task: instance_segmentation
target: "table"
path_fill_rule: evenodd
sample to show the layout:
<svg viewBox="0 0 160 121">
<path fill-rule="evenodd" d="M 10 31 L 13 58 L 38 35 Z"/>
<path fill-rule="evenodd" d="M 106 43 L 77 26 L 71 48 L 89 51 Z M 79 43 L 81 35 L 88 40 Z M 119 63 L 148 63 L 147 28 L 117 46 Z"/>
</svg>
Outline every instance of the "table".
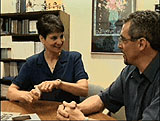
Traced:
<svg viewBox="0 0 160 121">
<path fill-rule="evenodd" d="M 56 112 L 58 107 L 61 103 L 60 102 L 48 101 L 37 101 L 36 103 L 30 104 L 18 102 L 14 102 L 8 101 L 4 100 L 6 101 L 1 101 L 1 111 L 6 112 L 17 112 L 23 114 L 28 114 L 35 113 L 39 116 L 41 120 L 57 120 L 56 117 Z M 94 113 L 96 114 L 92 114 L 88 116 L 88 117 L 96 119 L 105 120 L 115 120 L 115 119 L 109 116 L 102 113 Z"/>
</svg>

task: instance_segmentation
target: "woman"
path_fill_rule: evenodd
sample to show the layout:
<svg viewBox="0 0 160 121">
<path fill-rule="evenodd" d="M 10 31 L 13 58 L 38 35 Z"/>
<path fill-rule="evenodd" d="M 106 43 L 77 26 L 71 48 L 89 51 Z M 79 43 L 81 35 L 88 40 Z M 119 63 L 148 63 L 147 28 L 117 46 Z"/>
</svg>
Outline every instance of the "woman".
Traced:
<svg viewBox="0 0 160 121">
<path fill-rule="evenodd" d="M 45 14 L 38 20 L 37 24 L 37 28 L 40 40 L 43 44 L 45 49 L 40 53 L 32 56 L 27 59 L 25 64 L 22 67 L 17 77 L 13 81 L 8 90 L 8 98 L 12 101 L 16 101 L 27 102 L 31 103 L 39 99 L 46 100 L 61 101 L 59 102 L 65 101 L 69 102 L 73 100 L 79 103 L 79 96 L 86 96 L 88 93 L 88 76 L 84 69 L 83 63 L 81 59 L 81 54 L 77 52 L 69 52 L 62 50 L 62 48 L 64 41 L 64 27 L 61 21 L 57 16 L 50 14 Z M 36 89 L 33 88 L 36 87 Z"/>
</svg>

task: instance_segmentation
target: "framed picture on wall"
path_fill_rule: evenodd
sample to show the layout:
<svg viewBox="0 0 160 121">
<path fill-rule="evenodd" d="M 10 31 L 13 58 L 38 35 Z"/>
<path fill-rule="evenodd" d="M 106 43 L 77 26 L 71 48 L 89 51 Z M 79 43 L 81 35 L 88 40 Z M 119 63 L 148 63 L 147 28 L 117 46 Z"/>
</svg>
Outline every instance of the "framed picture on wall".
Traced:
<svg viewBox="0 0 160 121">
<path fill-rule="evenodd" d="M 136 0 L 92 0 L 92 45 L 91 49 L 92 53 L 101 53 L 116 54 L 120 53 L 120 49 L 118 47 L 118 40 L 122 26 L 122 19 L 127 16 L 131 13 L 135 11 L 136 7 Z"/>
</svg>

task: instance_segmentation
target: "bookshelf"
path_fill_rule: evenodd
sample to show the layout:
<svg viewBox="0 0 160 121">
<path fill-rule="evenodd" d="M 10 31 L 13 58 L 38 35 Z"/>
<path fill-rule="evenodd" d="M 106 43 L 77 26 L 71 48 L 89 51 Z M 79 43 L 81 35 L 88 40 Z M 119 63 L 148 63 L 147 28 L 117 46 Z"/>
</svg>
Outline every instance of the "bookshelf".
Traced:
<svg viewBox="0 0 160 121">
<path fill-rule="evenodd" d="M 65 50 L 69 50 L 69 46 L 70 28 L 70 18 L 69 14 L 66 13 L 60 10 L 54 10 L 52 11 L 41 11 L 35 12 L 17 13 L 6 13 L 0 14 L 1 24 L 1 31 L 0 35 L 2 36 L 11 35 L 12 37 L 12 41 L 31 41 L 38 42 L 39 40 L 38 35 L 35 31 L 29 32 L 29 30 L 31 27 L 30 22 L 32 22 L 33 24 L 34 20 L 36 24 L 37 19 L 41 17 L 44 14 L 53 14 L 59 16 L 64 25 L 65 29 L 64 35 L 65 37 L 65 41 L 64 48 Z M 35 25 L 33 28 L 36 30 L 36 29 Z"/>
<path fill-rule="evenodd" d="M 29 53 L 34 54 L 35 54 L 36 51 L 34 49 L 39 47 L 35 47 L 35 45 L 41 46 L 35 42 L 40 43 L 36 28 L 36 23 L 39 17 L 40 18 L 42 15 L 47 14 L 53 14 L 60 17 L 61 20 L 64 25 L 65 31 L 64 30 L 65 42 L 63 48 L 65 50 L 69 50 L 70 27 L 70 15 L 60 10 L 54 10 L 52 11 L 38 11 L 34 12 L 16 13 L 1 13 L 0 16 L 0 38 L 1 36 L 0 45 L 1 55 L 0 59 L 1 65 L 1 75 L 0 80 L 1 84 L 7 81 L 8 80 L 4 81 L 6 79 L 2 78 L 5 76 L 9 77 L 10 76 L 15 77 L 19 70 L 19 67 L 24 63 L 26 58 L 28 57 L 27 52 L 33 50 L 33 51 Z M 2 53 L 3 50 L 7 54 Z M 16 66 L 16 69 L 15 67 L 11 66 Z M 9 83 L 10 85 L 10 80 Z"/>
</svg>

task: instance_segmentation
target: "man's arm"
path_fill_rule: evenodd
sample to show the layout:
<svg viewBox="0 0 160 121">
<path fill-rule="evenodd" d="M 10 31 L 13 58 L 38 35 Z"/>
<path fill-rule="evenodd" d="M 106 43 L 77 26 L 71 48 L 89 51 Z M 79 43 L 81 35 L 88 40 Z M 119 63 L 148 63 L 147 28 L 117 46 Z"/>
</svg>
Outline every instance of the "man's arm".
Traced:
<svg viewBox="0 0 160 121">
<path fill-rule="evenodd" d="M 142 116 L 142 120 L 155 120 L 159 121 L 160 119 L 160 90 L 158 87 L 157 91 L 158 90 L 155 95 L 154 98 L 153 97 L 151 104 L 150 102 L 150 106 L 149 104 L 147 108 L 146 106 L 146 108 L 143 112 Z"/>
<path fill-rule="evenodd" d="M 98 95 L 93 95 L 95 96 L 92 96 L 88 98 L 81 103 L 77 105 L 78 109 L 79 109 L 85 114 L 90 114 L 96 112 L 102 111 L 104 109 L 104 105 L 102 101 Z"/>
<path fill-rule="evenodd" d="M 57 119 L 62 120 L 95 120 L 90 118 L 85 117 L 84 113 L 85 114 L 90 114 L 92 113 L 101 111 L 104 107 L 103 103 L 98 95 L 96 95 L 91 97 L 90 97 L 85 100 L 81 103 L 79 104 L 75 104 L 77 103 L 73 101 L 70 103 L 68 103 L 64 101 L 63 104 L 58 107 L 57 114 Z"/>
</svg>

